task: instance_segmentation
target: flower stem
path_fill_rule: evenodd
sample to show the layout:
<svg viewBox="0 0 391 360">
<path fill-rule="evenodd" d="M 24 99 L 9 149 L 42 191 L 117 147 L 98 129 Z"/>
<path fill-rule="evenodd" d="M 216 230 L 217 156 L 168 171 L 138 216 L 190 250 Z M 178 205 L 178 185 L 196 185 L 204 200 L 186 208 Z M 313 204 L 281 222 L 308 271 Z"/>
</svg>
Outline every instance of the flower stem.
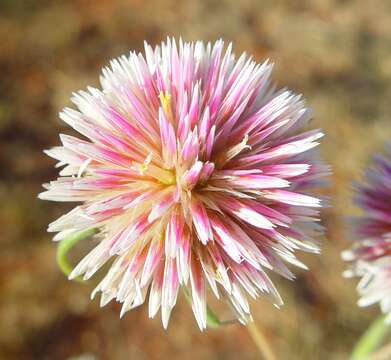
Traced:
<svg viewBox="0 0 391 360">
<path fill-rule="evenodd" d="M 59 267 L 64 274 L 68 276 L 73 269 L 68 260 L 67 257 L 68 252 L 74 247 L 77 242 L 90 236 L 96 233 L 96 228 L 89 228 L 91 229 L 84 230 L 71 235 L 63 239 L 59 244 L 57 250 L 56 257 L 57 263 Z M 81 279 L 76 278 L 79 282 Z"/>
<path fill-rule="evenodd" d="M 257 347 L 259 351 L 265 360 L 276 360 L 276 358 L 268 342 L 263 334 L 260 330 L 256 325 L 254 321 L 249 321 L 246 326 L 250 335 Z"/>
<path fill-rule="evenodd" d="M 361 337 L 357 343 L 354 348 L 350 360 L 361 360 L 368 359 L 368 357 L 379 345 L 389 330 L 388 326 L 385 322 L 385 316 L 383 315 L 373 322 Z"/>
</svg>

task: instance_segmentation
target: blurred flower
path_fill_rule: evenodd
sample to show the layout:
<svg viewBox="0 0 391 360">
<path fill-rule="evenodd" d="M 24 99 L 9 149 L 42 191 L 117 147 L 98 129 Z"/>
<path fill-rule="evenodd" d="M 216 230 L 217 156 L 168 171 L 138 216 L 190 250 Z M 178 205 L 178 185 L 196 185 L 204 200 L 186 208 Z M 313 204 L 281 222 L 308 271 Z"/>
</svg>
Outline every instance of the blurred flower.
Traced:
<svg viewBox="0 0 391 360">
<path fill-rule="evenodd" d="M 284 262 L 306 268 L 292 253 L 296 250 L 318 253 L 318 246 L 313 237 L 323 230 L 317 222 L 320 200 L 307 194 L 309 189 L 319 185 L 328 168 L 317 160 L 317 153 L 309 150 L 319 145 L 317 141 L 324 135 L 318 130 L 302 132 L 312 115 L 300 97 L 285 89 L 277 91 L 269 84 L 272 65 L 268 62 L 258 64 L 244 54 L 236 60 L 229 45 L 225 51 L 223 41 L 213 44 L 176 42 L 169 39 L 154 49 L 145 43 L 145 56 L 133 52 L 111 62 L 111 67 L 104 68 L 101 80 L 102 90 L 89 88 L 74 95 L 73 100 L 79 110 L 66 108 L 59 117 L 88 139 L 84 140 L 68 135 L 61 135 L 62 146 L 47 151 L 48 155 L 59 160 L 58 166 L 65 166 L 60 173 L 61 177 L 47 185 L 40 198 L 56 201 L 84 202 L 51 224 L 47 230 L 58 233 L 54 240 L 60 240 L 76 232 L 90 228 L 100 228 L 97 246 L 76 266 L 69 278 L 83 274 L 87 280 L 110 259 L 114 259 L 106 275 L 93 293 L 100 291 L 102 307 L 114 298 L 123 304 L 121 315 L 144 302 L 149 288 L 149 314 L 152 318 L 161 307 L 163 326 L 167 326 L 170 314 L 176 302 L 180 286 L 184 286 L 190 294 L 193 311 L 200 328 L 206 328 L 207 289 L 229 301 L 241 322 L 251 319 L 247 295 L 255 298 L 261 293 L 271 294 L 277 307 L 283 302 L 265 271 L 270 269 L 289 279 L 294 277 Z"/>
<path fill-rule="evenodd" d="M 375 156 L 375 166 L 366 172 L 366 184 L 358 186 L 355 201 L 365 212 L 364 216 L 353 219 L 353 227 L 356 240 L 351 249 L 343 252 L 342 256 L 344 260 L 353 262 L 351 269 L 343 274 L 348 277 L 358 276 L 362 278 L 357 287 L 360 297 L 359 306 L 366 306 L 379 302 L 383 312 L 388 314 L 387 320 L 391 321 L 391 147 L 390 145 L 386 156 Z"/>
</svg>

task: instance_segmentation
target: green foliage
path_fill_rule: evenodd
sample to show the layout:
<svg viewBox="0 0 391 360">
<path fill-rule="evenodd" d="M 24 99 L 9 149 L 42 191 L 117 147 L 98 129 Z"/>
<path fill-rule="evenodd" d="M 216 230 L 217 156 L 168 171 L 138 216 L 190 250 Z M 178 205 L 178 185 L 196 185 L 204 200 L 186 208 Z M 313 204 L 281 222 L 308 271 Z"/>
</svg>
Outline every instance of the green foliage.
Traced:
<svg viewBox="0 0 391 360">
<path fill-rule="evenodd" d="M 90 229 L 84 230 L 77 233 L 71 235 L 62 240 L 59 244 L 57 250 L 56 258 L 58 266 L 64 274 L 68 276 L 71 272 L 73 270 L 73 266 L 69 262 L 67 256 L 68 253 L 79 241 L 89 237 L 96 233 L 95 227 Z M 83 281 L 81 277 L 74 279 L 78 281 Z"/>
</svg>

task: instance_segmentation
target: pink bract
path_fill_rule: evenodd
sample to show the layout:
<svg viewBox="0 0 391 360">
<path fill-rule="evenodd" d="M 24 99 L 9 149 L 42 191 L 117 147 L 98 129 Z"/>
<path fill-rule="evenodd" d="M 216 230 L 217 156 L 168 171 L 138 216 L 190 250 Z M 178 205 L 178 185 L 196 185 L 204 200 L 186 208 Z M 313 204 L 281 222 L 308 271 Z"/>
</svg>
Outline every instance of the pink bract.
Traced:
<svg viewBox="0 0 391 360">
<path fill-rule="evenodd" d="M 189 43 L 169 39 L 154 49 L 145 43 L 145 55 L 133 52 L 112 61 L 103 71 L 101 78 L 101 90 L 90 87 L 73 95 L 72 100 L 79 110 L 65 108 L 59 117 L 84 136 L 84 140 L 68 135 L 61 135 L 62 146 L 47 151 L 48 155 L 60 161 L 57 166 L 64 166 L 58 179 L 45 185 L 47 191 L 40 194 L 40 198 L 56 201 L 82 202 L 79 206 L 49 225 L 49 231 L 58 233 L 54 240 L 61 240 L 71 234 L 90 228 L 99 228 L 98 244 L 74 269 L 69 278 L 81 275 L 88 279 L 109 260 L 113 260 L 107 273 L 93 293 L 101 292 L 101 306 L 115 299 L 123 304 L 121 314 L 144 303 L 149 289 L 149 314 L 152 318 L 161 309 L 163 324 L 166 328 L 181 286 L 187 288 L 191 296 L 192 308 L 200 329 L 206 328 L 206 305 L 209 290 L 230 303 L 240 321 L 244 323 L 251 319 L 248 295 L 256 299 L 261 293 L 271 294 L 277 307 L 283 303 L 267 274 L 270 269 L 289 279 L 295 277 L 284 263 L 306 268 L 293 254 L 297 250 L 317 253 L 319 249 L 315 237 L 323 231 L 318 218 L 321 201 L 310 194 L 328 172 L 328 168 L 319 161 L 315 148 L 323 135 L 320 130 L 303 131 L 312 116 L 300 96 L 286 89 L 278 90 L 269 82 L 273 66 L 267 61 L 260 65 L 244 54 L 237 59 L 221 40 L 212 45 L 201 42 Z"/>
</svg>

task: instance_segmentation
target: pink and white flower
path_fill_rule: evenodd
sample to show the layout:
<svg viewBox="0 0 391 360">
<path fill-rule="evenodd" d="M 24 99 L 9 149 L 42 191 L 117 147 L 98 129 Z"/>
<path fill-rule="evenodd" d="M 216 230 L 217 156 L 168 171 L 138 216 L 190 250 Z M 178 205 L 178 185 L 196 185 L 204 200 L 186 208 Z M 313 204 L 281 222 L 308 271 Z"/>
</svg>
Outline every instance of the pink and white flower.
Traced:
<svg viewBox="0 0 391 360">
<path fill-rule="evenodd" d="M 320 130 L 303 131 L 312 116 L 301 97 L 286 89 L 278 90 L 269 82 L 273 66 L 267 61 L 259 65 L 244 54 L 237 59 L 232 53 L 231 44 L 226 48 L 221 40 L 212 45 L 201 42 L 189 43 L 169 39 L 154 49 L 145 43 L 145 55 L 133 52 L 112 61 L 103 71 L 100 90 L 92 87 L 75 94 L 72 99 L 79 110 L 65 108 L 59 117 L 86 138 L 82 139 L 67 135 L 61 135 L 62 146 L 46 151 L 48 155 L 60 161 L 57 166 L 64 166 L 58 179 L 45 185 L 47 190 L 39 195 L 42 199 L 83 203 L 49 225 L 49 231 L 58 233 L 54 240 L 61 240 L 71 234 L 90 228 L 99 228 L 98 244 L 74 269 L 69 278 L 83 274 L 87 280 L 108 261 L 113 260 L 107 273 L 93 293 L 101 292 L 101 306 L 115 299 L 123 304 L 121 314 L 144 303 L 149 289 L 149 314 L 151 318 L 161 309 L 163 324 L 166 328 L 181 286 L 187 288 L 191 296 L 192 308 L 200 328 L 205 329 L 208 290 L 229 301 L 242 323 L 251 319 L 247 295 L 256 298 L 262 293 L 271 294 L 277 307 L 283 303 L 267 274 L 270 269 L 289 279 L 295 278 L 285 263 L 306 268 L 293 254 L 297 250 L 317 253 L 319 249 L 315 237 L 323 230 L 318 220 L 321 201 L 310 194 L 328 172 L 328 168 L 319 161 L 315 148 L 323 134 Z"/>
<path fill-rule="evenodd" d="M 361 278 L 357 287 L 360 298 L 358 302 L 359 306 L 367 306 L 375 303 L 379 303 L 382 311 L 387 314 L 387 321 L 391 323 L 391 146 L 389 146 L 386 156 L 376 156 L 374 166 L 365 173 L 366 184 L 358 185 L 354 201 L 366 213 L 362 216 L 353 219 L 353 234 L 355 241 L 351 249 L 343 252 L 342 256 L 345 261 L 352 261 L 352 267 L 343 274 L 348 277 L 357 276 Z"/>
</svg>

